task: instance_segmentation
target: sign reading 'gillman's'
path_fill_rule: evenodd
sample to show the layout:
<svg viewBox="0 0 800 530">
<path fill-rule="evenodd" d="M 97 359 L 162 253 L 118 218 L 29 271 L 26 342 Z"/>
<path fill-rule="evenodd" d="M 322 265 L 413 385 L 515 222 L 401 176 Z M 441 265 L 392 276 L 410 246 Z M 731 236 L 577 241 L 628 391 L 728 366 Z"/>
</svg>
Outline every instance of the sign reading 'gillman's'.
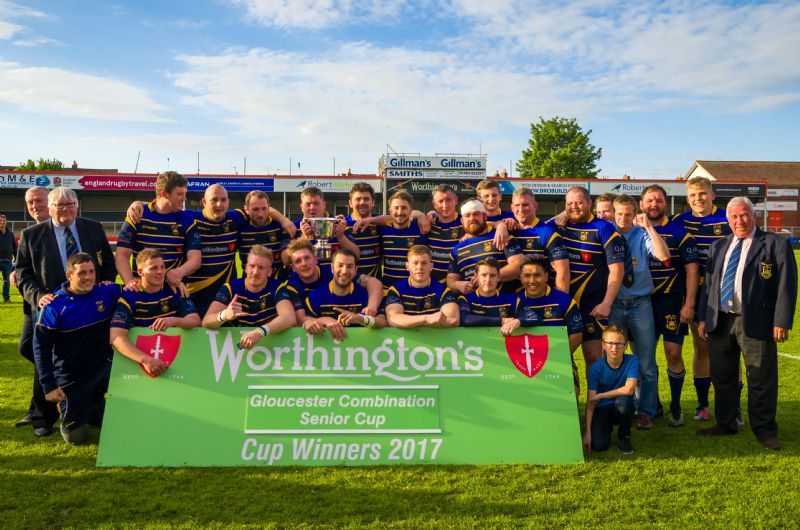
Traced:
<svg viewBox="0 0 800 530">
<path fill-rule="evenodd" d="M 145 329 L 133 330 L 132 337 L 140 349 L 167 362 L 171 368 L 163 375 L 152 380 L 136 364 L 118 354 L 115 358 L 97 461 L 98 466 L 363 465 L 415 463 L 474 464 L 497 463 L 575 463 L 583 461 L 566 331 L 562 328 L 529 328 L 504 339 L 497 329 L 478 328 L 445 330 L 348 329 L 348 339 L 336 343 L 328 336 L 308 336 L 301 328 L 266 337 L 251 350 L 238 347 L 239 328 L 216 330 L 198 329 L 157 334 Z"/>
</svg>

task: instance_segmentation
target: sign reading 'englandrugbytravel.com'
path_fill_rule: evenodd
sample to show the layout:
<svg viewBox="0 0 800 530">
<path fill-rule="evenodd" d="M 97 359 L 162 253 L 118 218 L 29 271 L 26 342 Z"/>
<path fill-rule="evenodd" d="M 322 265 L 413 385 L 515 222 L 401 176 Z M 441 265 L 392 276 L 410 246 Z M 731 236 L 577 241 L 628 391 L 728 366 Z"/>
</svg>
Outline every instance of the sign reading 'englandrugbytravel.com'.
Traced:
<svg viewBox="0 0 800 530">
<path fill-rule="evenodd" d="M 579 463 L 583 460 L 566 329 L 549 327 L 520 329 L 517 335 L 504 338 L 497 328 L 461 328 L 449 330 L 347 329 L 348 337 L 337 344 L 327 334 L 312 336 L 297 328 L 266 338 L 248 351 L 237 346 L 242 328 L 175 330 L 158 334 L 146 329 L 132 329 L 131 338 L 141 350 L 170 364 L 167 373 L 150 379 L 140 366 L 117 353 L 114 361 L 97 461 L 100 466 L 378 465 L 409 463 L 476 464 L 499 463 Z"/>
</svg>

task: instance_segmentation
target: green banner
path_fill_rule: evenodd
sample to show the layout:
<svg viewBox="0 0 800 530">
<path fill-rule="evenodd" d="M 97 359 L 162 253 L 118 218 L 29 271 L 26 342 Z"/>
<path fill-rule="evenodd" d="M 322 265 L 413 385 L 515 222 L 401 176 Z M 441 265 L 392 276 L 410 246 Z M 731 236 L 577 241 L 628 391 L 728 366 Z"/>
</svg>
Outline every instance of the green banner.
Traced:
<svg viewBox="0 0 800 530">
<path fill-rule="evenodd" d="M 498 328 L 416 329 L 349 329 L 346 340 L 335 342 L 327 334 L 311 336 L 298 327 L 264 339 L 252 349 L 238 348 L 239 328 L 177 330 L 155 333 L 147 329 L 133 329 L 130 338 L 141 350 L 170 364 L 167 373 L 152 379 L 137 364 L 117 353 L 114 360 L 97 461 L 98 466 L 374 465 L 399 464 L 580 463 L 583 459 L 566 328 L 520 328 L 513 337 L 503 337 Z"/>
</svg>

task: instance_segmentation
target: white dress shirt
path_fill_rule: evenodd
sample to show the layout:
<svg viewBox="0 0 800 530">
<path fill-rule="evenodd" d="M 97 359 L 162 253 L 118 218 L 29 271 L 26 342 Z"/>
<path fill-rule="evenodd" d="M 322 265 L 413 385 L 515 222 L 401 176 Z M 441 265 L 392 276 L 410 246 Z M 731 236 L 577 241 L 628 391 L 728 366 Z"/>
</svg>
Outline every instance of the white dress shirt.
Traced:
<svg viewBox="0 0 800 530">
<path fill-rule="evenodd" d="M 728 307 L 721 307 L 722 311 L 742 314 L 742 278 L 748 252 L 752 242 L 755 230 L 755 226 L 752 231 L 743 239 L 740 257 L 735 276 L 732 306 Z M 719 287 L 721 291 L 725 271 L 730 257 L 739 239 L 734 235 L 725 256 L 723 264 L 721 278 Z"/>
</svg>

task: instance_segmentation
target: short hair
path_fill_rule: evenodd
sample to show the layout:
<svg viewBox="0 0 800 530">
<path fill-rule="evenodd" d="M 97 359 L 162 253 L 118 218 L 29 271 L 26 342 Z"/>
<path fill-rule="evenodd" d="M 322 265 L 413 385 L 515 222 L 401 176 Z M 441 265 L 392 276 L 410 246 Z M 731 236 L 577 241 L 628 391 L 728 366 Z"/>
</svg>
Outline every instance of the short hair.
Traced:
<svg viewBox="0 0 800 530">
<path fill-rule="evenodd" d="M 303 238 L 298 238 L 292 240 L 287 247 L 286 251 L 291 259 L 292 255 L 296 252 L 302 250 L 309 250 L 313 255 L 314 251 L 314 248 L 310 240 Z"/>
<path fill-rule="evenodd" d="M 622 327 L 614 325 L 607 325 L 603 330 L 601 336 L 604 337 L 610 333 L 614 333 L 622 335 L 625 339 L 626 343 L 628 342 L 627 334 L 626 330 Z"/>
<path fill-rule="evenodd" d="M 457 196 L 455 189 L 451 186 L 446 184 L 441 184 L 434 187 L 431 191 L 431 197 L 433 198 L 436 193 L 452 193 Z"/>
<path fill-rule="evenodd" d="M 638 205 L 636 201 L 630 196 L 626 194 L 620 194 L 615 198 L 613 202 L 614 206 L 623 205 L 632 206 L 634 210 L 634 213 L 636 213 L 638 209 Z"/>
<path fill-rule="evenodd" d="M 686 188 L 693 187 L 700 187 L 710 189 L 712 189 L 712 182 L 709 178 L 701 176 L 696 176 L 689 178 L 686 182 Z"/>
<path fill-rule="evenodd" d="M 741 196 L 738 196 L 733 198 L 727 203 L 726 208 L 726 214 L 734 207 L 743 203 L 747 208 L 751 215 L 755 215 L 755 209 L 753 204 L 749 198 Z"/>
<path fill-rule="evenodd" d="M 48 205 L 52 206 L 58 204 L 59 200 L 63 198 L 76 203 L 78 202 L 77 196 L 74 190 L 61 186 L 63 187 L 57 187 L 51 190 L 48 194 Z"/>
<path fill-rule="evenodd" d="M 408 260 L 411 256 L 420 255 L 427 255 L 432 261 L 433 257 L 432 252 L 429 246 L 425 245 L 414 245 L 408 250 L 407 257 Z"/>
<path fill-rule="evenodd" d="M 591 200 L 591 197 L 587 188 L 580 186 L 575 186 L 571 188 L 570 188 L 567 193 L 568 194 L 572 192 L 576 192 L 581 194 L 584 200 L 588 201 L 587 202 Z"/>
<path fill-rule="evenodd" d="M 256 199 L 266 199 L 269 205 L 269 199 L 268 194 L 260 190 L 251 190 L 246 196 L 244 200 L 244 205 L 249 206 L 250 201 L 255 198 Z"/>
<path fill-rule="evenodd" d="M 29 188 L 28 188 L 25 193 L 26 198 L 29 194 L 39 193 L 41 192 L 48 193 L 48 191 L 46 188 L 39 186 L 34 186 Z"/>
<path fill-rule="evenodd" d="M 163 259 L 163 254 L 157 249 L 147 247 L 149 248 L 145 248 L 139 252 L 136 258 L 136 264 L 137 268 L 143 268 L 146 262 L 152 259 L 159 258 Z"/>
<path fill-rule="evenodd" d="M 549 272 L 549 262 L 548 258 L 543 255 L 539 254 L 529 254 L 524 256 L 520 262 L 520 271 L 526 266 L 539 266 L 543 268 L 545 272 Z"/>
<path fill-rule="evenodd" d="M 389 199 L 388 204 L 397 199 L 402 200 L 406 202 L 410 205 L 413 205 L 413 196 L 405 190 L 399 190 L 392 195 Z"/>
<path fill-rule="evenodd" d="M 512 194 L 512 199 L 518 197 L 522 196 L 529 197 L 535 201 L 535 197 L 533 192 L 530 188 L 526 187 L 521 187 L 515 189 Z"/>
<path fill-rule="evenodd" d="M 340 255 L 350 257 L 352 257 L 356 263 L 358 260 L 356 254 L 352 251 L 346 248 L 341 248 L 334 252 L 331 259 L 331 264 L 335 258 Z"/>
<path fill-rule="evenodd" d="M 181 174 L 175 171 L 166 171 L 158 175 L 155 185 L 155 192 L 157 196 L 160 196 L 162 192 L 171 193 L 176 187 L 184 187 L 188 188 L 188 179 Z"/>
<path fill-rule="evenodd" d="M 354 194 L 360 192 L 365 193 L 369 193 L 370 197 L 374 199 L 375 193 L 374 189 L 369 183 L 365 182 L 358 182 L 353 185 L 349 193 L 349 197 L 351 200 Z"/>
<path fill-rule="evenodd" d="M 301 200 L 306 197 L 315 197 L 317 196 L 324 200 L 324 195 L 321 189 L 317 187 L 312 186 L 304 188 L 300 195 Z"/>
<path fill-rule="evenodd" d="M 6 220 L 7 218 L 5 214 L 0 214 L 0 219 Z"/>
<path fill-rule="evenodd" d="M 273 260 L 273 253 L 268 249 L 265 246 L 258 244 L 252 246 L 250 250 L 249 255 L 253 255 L 264 258 L 268 258 L 271 263 Z"/>
<path fill-rule="evenodd" d="M 648 186 L 643 189 L 640 195 L 640 199 L 644 199 L 644 196 L 648 193 L 655 192 L 659 192 L 663 195 L 666 200 L 667 196 L 667 191 L 661 186 L 657 184 L 653 184 Z"/>
<path fill-rule="evenodd" d="M 93 260 L 90 254 L 83 252 L 79 252 L 72 255 L 66 260 L 66 264 L 67 272 L 71 272 L 74 266 L 80 264 L 89 262 L 94 264 Z"/>
<path fill-rule="evenodd" d="M 600 194 L 597 198 L 596 197 L 595 203 L 602 202 L 613 202 L 617 195 L 613 193 L 608 192 Z"/>
<path fill-rule="evenodd" d="M 501 192 L 500 185 L 496 181 L 489 179 L 485 179 L 480 181 L 476 187 L 476 194 L 480 195 L 480 192 L 487 189 L 495 189 L 499 192 Z"/>
<path fill-rule="evenodd" d="M 478 261 L 475 266 L 475 270 L 476 274 L 481 266 L 487 266 L 495 269 L 499 273 L 501 267 L 499 263 L 495 258 L 491 257 L 486 257 Z"/>
</svg>

